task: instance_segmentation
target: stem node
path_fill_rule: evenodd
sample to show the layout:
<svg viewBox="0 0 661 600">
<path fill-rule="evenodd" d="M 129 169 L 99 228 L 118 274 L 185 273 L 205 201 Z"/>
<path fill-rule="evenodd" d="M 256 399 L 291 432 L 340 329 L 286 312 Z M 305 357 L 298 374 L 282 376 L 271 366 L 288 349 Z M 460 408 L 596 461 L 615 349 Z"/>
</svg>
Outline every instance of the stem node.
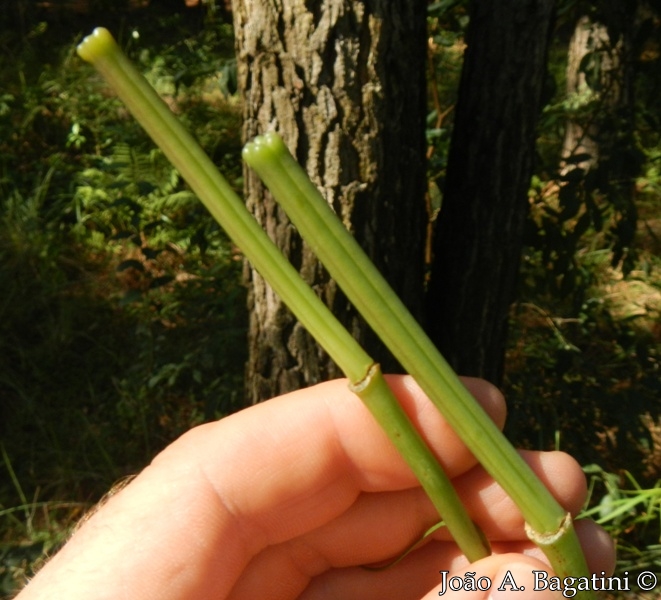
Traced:
<svg viewBox="0 0 661 600">
<path fill-rule="evenodd" d="M 566 513 L 560 525 L 556 531 L 548 532 L 540 532 L 534 529 L 529 523 L 525 522 L 525 531 L 528 538 L 540 548 L 551 546 L 564 536 L 565 536 L 572 527 L 572 517 L 570 513 Z"/>
</svg>

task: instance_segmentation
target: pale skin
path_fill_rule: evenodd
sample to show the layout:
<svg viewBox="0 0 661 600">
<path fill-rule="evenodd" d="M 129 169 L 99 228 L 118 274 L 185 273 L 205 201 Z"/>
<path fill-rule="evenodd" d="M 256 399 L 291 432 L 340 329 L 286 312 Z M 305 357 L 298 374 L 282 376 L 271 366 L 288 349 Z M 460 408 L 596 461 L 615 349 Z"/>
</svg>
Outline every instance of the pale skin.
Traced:
<svg viewBox="0 0 661 600">
<path fill-rule="evenodd" d="M 286 395 L 192 430 L 164 450 L 131 484 L 114 496 L 85 523 L 18 596 L 18 600 L 230 600 L 422 599 L 438 598 L 442 570 L 462 576 L 468 571 L 499 583 L 508 571 L 518 584 L 532 589 L 532 569 L 549 570 L 542 554 L 526 540 L 523 521 L 517 509 L 479 465 L 409 376 L 388 376 L 388 381 L 405 409 L 438 456 L 472 516 L 492 542 L 494 555 L 470 565 L 443 530 L 397 565 L 378 572 L 363 567 L 395 557 L 439 519 L 411 473 L 361 402 L 349 390 L 345 380 L 332 381 Z M 578 464 L 566 454 L 528 452 L 523 455 L 560 502 L 573 514 L 581 508 L 586 494 L 586 482 Z M 592 572 L 611 574 L 614 564 L 613 544 L 604 531 L 589 521 L 576 524 Z M 500 427 L 505 421 L 505 407 L 501 393 L 482 380 L 464 379 L 464 383 Z M 488 592 L 447 592 L 444 597 L 468 599 L 521 598 L 521 592 L 496 592 L 496 585 Z M 524 595 L 537 600 L 563 597 L 547 590 Z"/>
</svg>

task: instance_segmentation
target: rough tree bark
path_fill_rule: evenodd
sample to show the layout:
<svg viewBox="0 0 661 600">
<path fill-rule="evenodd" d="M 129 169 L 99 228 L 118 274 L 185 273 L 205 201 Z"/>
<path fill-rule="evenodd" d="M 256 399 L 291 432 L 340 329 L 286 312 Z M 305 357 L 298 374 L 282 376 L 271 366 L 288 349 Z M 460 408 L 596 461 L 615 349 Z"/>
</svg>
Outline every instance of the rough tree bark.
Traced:
<svg viewBox="0 0 661 600">
<path fill-rule="evenodd" d="M 434 341 L 455 369 L 463 374 L 481 376 L 497 383 L 501 381 L 506 339 L 508 310 L 513 297 L 519 264 L 536 135 L 536 126 L 546 71 L 548 43 L 554 8 L 554 0 L 479 0 L 472 3 L 465 58 L 460 86 L 443 199 L 433 246 L 435 258 L 432 267 L 428 292 L 428 328 Z"/>
<path fill-rule="evenodd" d="M 239 89 L 243 98 L 244 140 L 270 130 L 277 131 L 328 201 L 415 314 L 422 310 L 425 171 L 424 152 L 425 82 L 424 76 L 426 3 L 422 0 L 331 0 L 312 2 L 301 0 L 233 0 L 233 11 L 237 45 Z M 246 384 L 249 401 L 259 401 L 339 374 L 337 369 L 256 272 L 246 265 L 246 277 L 249 287 L 250 331 Z M 370 333 L 256 177 L 246 171 L 244 192 L 249 208 L 301 274 L 375 358 L 392 369 L 392 362 Z"/>
</svg>

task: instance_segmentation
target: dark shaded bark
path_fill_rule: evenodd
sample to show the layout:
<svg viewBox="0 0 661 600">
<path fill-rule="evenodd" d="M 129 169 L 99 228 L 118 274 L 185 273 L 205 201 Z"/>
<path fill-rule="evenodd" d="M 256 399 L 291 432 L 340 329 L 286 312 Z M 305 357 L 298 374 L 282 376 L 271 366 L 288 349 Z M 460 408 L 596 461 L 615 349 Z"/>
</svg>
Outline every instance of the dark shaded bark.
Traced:
<svg viewBox="0 0 661 600">
<path fill-rule="evenodd" d="M 547 51 L 554 6 L 554 0 L 481 0 L 473 3 L 448 165 L 442 206 L 434 238 L 434 257 L 428 291 L 427 317 L 429 334 L 454 368 L 462 374 L 480 376 L 499 384 L 502 376 L 509 307 L 513 298 L 520 259 L 524 223 L 528 208 L 527 194 L 531 177 L 540 102 L 546 75 Z"/>
<path fill-rule="evenodd" d="M 277 131 L 337 213 L 413 311 L 420 315 L 422 307 L 425 173 L 424 152 L 425 84 L 425 1 L 370 0 L 365 2 L 338 0 L 330 2 L 235 0 L 233 7 L 237 44 L 239 88 L 244 100 L 244 140 L 267 131 Z M 339 371 L 254 270 L 246 266 L 251 318 L 246 386 L 249 399 L 255 402 L 338 375 Z M 246 171 L 245 194 L 249 208 L 285 254 L 352 333 L 387 370 L 393 368 L 393 362 L 351 307 L 256 177 Z"/>
</svg>

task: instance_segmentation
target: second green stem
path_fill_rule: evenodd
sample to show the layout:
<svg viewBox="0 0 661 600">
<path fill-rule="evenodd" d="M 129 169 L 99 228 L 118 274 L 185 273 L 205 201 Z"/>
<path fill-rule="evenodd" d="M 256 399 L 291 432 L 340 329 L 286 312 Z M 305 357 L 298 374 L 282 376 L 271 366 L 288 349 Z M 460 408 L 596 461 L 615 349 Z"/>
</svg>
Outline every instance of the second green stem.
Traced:
<svg viewBox="0 0 661 600">
<path fill-rule="evenodd" d="M 309 245 L 350 300 L 404 368 L 411 374 L 479 461 L 515 502 L 527 521 L 529 537 L 544 550 L 558 575 L 579 576 L 589 573 L 573 524 L 564 510 L 467 390 L 422 329 L 321 195 L 302 168 L 291 155 L 279 136 L 273 133 L 267 133 L 246 146 L 243 153 L 245 161 L 257 172 Z"/>
</svg>

